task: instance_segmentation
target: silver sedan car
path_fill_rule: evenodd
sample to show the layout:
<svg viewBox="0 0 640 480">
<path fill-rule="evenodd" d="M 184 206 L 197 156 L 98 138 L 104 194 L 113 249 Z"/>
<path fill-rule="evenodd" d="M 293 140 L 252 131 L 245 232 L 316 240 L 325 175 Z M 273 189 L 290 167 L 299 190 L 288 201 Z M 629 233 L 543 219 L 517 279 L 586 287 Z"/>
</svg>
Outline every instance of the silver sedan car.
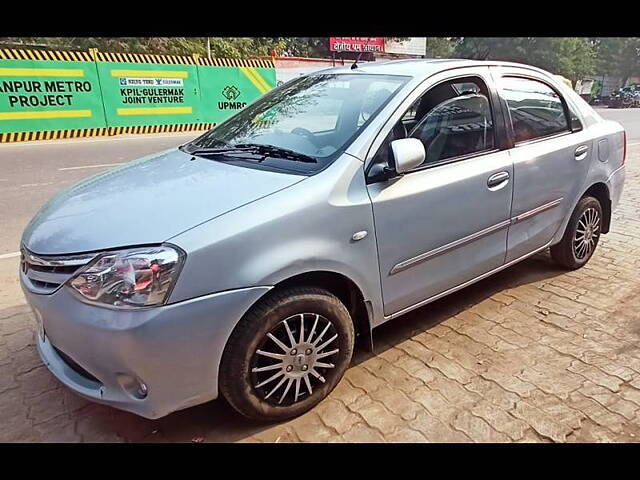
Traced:
<svg viewBox="0 0 640 480">
<path fill-rule="evenodd" d="M 601 235 L 607 233 L 625 178 L 626 135 L 620 124 L 605 120 L 551 73 L 521 64 L 459 60 L 403 60 L 325 70 L 284 83 L 209 132 L 180 147 L 147 157 L 85 180 L 51 199 L 27 226 L 22 239 L 21 283 L 38 325 L 37 346 L 43 361 L 60 381 L 82 396 L 153 419 L 222 396 L 246 417 L 269 421 L 287 419 L 309 410 L 333 390 L 350 364 L 357 336 L 371 347 L 375 327 L 486 277 L 549 247 L 553 260 L 566 269 L 578 269 L 591 259 Z"/>
</svg>

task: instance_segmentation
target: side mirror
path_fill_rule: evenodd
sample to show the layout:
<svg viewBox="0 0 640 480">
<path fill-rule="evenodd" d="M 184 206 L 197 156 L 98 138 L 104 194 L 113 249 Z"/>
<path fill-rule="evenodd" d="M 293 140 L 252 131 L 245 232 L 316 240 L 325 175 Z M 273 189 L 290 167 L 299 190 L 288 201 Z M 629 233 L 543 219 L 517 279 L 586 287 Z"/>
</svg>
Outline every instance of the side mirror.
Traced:
<svg viewBox="0 0 640 480">
<path fill-rule="evenodd" d="M 405 138 L 391 142 L 391 148 L 395 164 L 395 169 L 398 174 L 404 173 L 414 169 L 423 163 L 426 157 L 426 152 L 423 144 L 419 139 L 413 138 Z"/>
</svg>

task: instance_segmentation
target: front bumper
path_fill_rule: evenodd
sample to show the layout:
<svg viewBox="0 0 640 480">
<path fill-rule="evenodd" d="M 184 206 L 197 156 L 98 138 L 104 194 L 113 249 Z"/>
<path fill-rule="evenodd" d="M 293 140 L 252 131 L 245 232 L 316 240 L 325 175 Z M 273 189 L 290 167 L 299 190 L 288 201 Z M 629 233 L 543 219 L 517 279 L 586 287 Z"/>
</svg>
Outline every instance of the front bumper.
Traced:
<svg viewBox="0 0 640 480">
<path fill-rule="evenodd" d="M 28 290 L 22 280 L 22 287 L 28 302 L 42 321 L 45 334 L 44 338 L 37 334 L 37 348 L 45 364 L 60 381 L 83 397 L 152 419 L 217 398 L 218 394 L 218 368 L 226 342 L 237 322 L 251 305 L 272 287 L 255 287 L 218 293 L 169 305 L 132 311 L 116 310 L 89 305 L 80 301 L 64 286 L 51 295 L 36 294 Z M 143 398 L 136 394 L 136 387 L 141 381 L 146 385 L 147 395 Z"/>
</svg>

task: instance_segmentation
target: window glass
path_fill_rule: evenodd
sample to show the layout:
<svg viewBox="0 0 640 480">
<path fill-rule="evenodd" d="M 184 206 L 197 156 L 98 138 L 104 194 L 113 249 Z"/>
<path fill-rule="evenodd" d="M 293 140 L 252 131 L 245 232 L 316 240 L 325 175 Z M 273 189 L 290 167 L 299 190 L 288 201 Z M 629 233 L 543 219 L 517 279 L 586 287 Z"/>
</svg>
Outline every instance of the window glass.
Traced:
<svg viewBox="0 0 640 480">
<path fill-rule="evenodd" d="M 274 89 L 229 119 L 190 143 L 188 149 L 228 149 L 237 144 L 251 144 L 275 146 L 313 157 L 315 162 L 305 163 L 286 157 L 281 158 L 274 154 L 256 161 L 237 154 L 215 156 L 216 160 L 240 164 L 244 166 L 269 167 L 310 171 L 320 170 L 335 158 L 364 126 L 400 89 L 411 77 L 369 74 L 317 74 L 294 79 Z"/>
<path fill-rule="evenodd" d="M 385 103 L 387 99 L 391 97 L 393 93 L 397 88 L 397 84 L 395 81 L 383 80 L 370 82 L 367 86 L 364 92 L 364 100 L 361 107 L 360 116 L 357 125 L 361 126 Z"/>
<path fill-rule="evenodd" d="M 410 106 L 401 119 L 394 127 L 378 150 L 371 165 L 381 164 L 391 167 L 390 143 L 396 139 L 411 137 L 420 139 L 425 146 L 426 158 L 422 166 L 465 155 L 494 149 L 494 133 L 491 109 L 486 85 L 477 77 L 465 77 L 436 85 L 430 89 Z"/>
<path fill-rule="evenodd" d="M 503 77 L 501 81 L 502 94 L 507 103 L 510 114 L 516 142 L 527 141 L 563 132 L 570 130 L 561 99 L 553 89 L 542 82 L 530 79 L 511 77 Z"/>
<path fill-rule="evenodd" d="M 494 145 L 493 125 L 490 106 L 488 98 L 480 93 L 465 93 L 459 96 L 443 101 L 426 114 L 414 128 L 410 134 L 410 136 L 421 140 L 425 147 L 426 155 L 425 163 L 436 163 L 447 159 L 493 149 Z"/>
</svg>

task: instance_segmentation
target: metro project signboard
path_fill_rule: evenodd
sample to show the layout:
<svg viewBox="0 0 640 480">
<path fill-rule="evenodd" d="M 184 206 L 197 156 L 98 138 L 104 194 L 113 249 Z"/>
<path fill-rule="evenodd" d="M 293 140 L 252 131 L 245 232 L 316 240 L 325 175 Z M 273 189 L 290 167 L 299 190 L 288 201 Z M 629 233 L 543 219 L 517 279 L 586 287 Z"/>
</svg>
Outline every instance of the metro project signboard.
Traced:
<svg viewBox="0 0 640 480">
<path fill-rule="evenodd" d="M 385 52 L 385 46 L 384 37 L 330 37 L 329 42 L 329 47 L 330 51 L 341 52 Z"/>
<path fill-rule="evenodd" d="M 19 60 L 0 60 L 0 133 L 63 129 L 98 128 L 106 126 L 101 94 L 95 62 L 70 62 Z"/>
</svg>

